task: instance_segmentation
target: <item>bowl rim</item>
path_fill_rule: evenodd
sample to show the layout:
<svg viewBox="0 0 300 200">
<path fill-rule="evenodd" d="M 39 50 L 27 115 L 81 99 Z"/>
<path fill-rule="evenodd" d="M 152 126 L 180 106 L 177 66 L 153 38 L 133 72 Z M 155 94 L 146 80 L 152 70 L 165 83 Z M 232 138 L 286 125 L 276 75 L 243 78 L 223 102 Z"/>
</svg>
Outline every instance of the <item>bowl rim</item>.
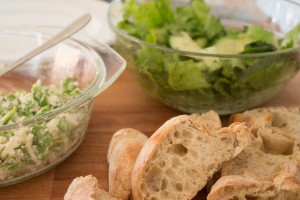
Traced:
<svg viewBox="0 0 300 200">
<path fill-rule="evenodd" d="M 124 1 L 120 0 L 112 0 L 107 10 L 107 18 L 109 26 L 118 34 L 136 43 L 137 43 L 160 50 L 172 53 L 177 53 L 183 55 L 205 57 L 210 57 L 231 58 L 253 58 L 278 55 L 292 52 L 299 51 L 300 49 L 300 45 L 295 47 L 282 50 L 279 50 L 272 52 L 257 53 L 251 54 L 221 54 L 205 53 L 201 53 L 188 51 L 184 51 L 167 47 L 150 43 L 144 40 L 142 40 L 129 34 L 125 31 L 117 27 L 113 22 L 111 14 L 112 9 L 115 4 L 120 3 L 124 6 Z M 300 4 L 292 1 L 288 1 L 288 3 L 290 3 L 300 8 Z"/>
<path fill-rule="evenodd" d="M 81 51 L 88 52 L 90 57 L 94 58 L 93 64 L 96 71 L 94 77 L 89 85 L 85 88 L 82 91 L 78 96 L 59 107 L 37 116 L 34 116 L 30 118 L 25 120 L 4 125 L 0 125 L 0 131 L 5 131 L 13 129 L 17 129 L 24 126 L 27 126 L 49 120 L 61 113 L 78 106 L 83 106 L 87 103 L 94 98 L 95 94 L 105 83 L 107 73 L 104 61 L 101 57 L 93 48 L 88 45 L 70 37 L 58 44 L 54 46 L 56 46 L 62 43 L 69 45 L 74 46 L 80 49 Z M 0 32 L 7 31 L 12 31 L 8 29 L 14 29 L 14 32 L 19 31 L 21 32 L 25 30 L 30 30 L 30 32 L 34 32 L 41 33 L 43 38 L 47 38 L 53 35 L 46 32 L 48 31 L 44 32 L 43 33 L 44 29 L 49 29 L 58 31 L 64 27 L 57 26 L 5 26 L 5 28 L 1 27 Z"/>
</svg>

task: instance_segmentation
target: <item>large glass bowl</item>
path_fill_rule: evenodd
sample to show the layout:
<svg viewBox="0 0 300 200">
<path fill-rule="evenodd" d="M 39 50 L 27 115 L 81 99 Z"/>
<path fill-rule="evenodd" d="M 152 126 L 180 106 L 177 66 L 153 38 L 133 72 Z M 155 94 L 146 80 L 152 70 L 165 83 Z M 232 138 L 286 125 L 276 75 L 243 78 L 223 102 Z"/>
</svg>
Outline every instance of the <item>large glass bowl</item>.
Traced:
<svg viewBox="0 0 300 200">
<path fill-rule="evenodd" d="M 125 60 L 121 57 L 112 49 L 90 38 L 84 42 L 68 39 L 41 54 L 14 70 L 0 77 L 0 92 L 6 94 L 12 93 L 21 90 L 30 91 L 32 85 L 39 80 L 45 85 L 58 86 L 68 77 L 72 78 L 78 83 L 82 93 L 77 97 L 58 108 L 40 115 L 17 123 L 13 123 L 5 125 L 0 125 L 0 187 L 16 183 L 37 175 L 53 167 L 68 157 L 80 144 L 84 138 L 92 109 L 93 99 L 115 81 L 124 69 L 126 64 Z M 1 27 L 0 34 L 0 67 L 4 67 L 24 55 L 30 50 L 41 44 L 53 34 L 59 32 L 60 28 L 50 27 L 22 27 Z M 44 144 L 42 156 L 37 149 L 38 144 Z M 59 128 L 59 123 L 62 118 L 64 119 L 64 128 Z M 33 127 L 42 127 L 38 129 Z"/>
<path fill-rule="evenodd" d="M 116 0 L 112 2 L 109 8 L 108 15 L 109 24 L 116 36 L 115 47 L 119 52 L 128 62 L 128 68 L 141 85 L 155 97 L 167 105 L 174 108 L 188 113 L 199 112 L 204 112 L 213 109 L 222 115 L 237 112 L 254 107 L 270 99 L 290 81 L 298 71 L 299 67 L 299 58 L 300 47 L 293 48 L 274 52 L 251 54 L 240 54 L 236 55 L 228 54 L 223 54 L 195 53 L 177 50 L 152 44 L 141 40 L 128 34 L 124 31 L 118 28 L 118 24 L 123 18 L 123 1 Z M 241 28 L 245 25 L 253 24 L 257 24 L 264 27 L 279 36 L 283 36 L 293 27 L 300 22 L 299 5 L 290 1 L 278 0 L 271 1 L 267 0 L 220 1 L 206 0 L 211 6 L 213 14 L 220 18 L 222 23 L 226 26 Z M 185 82 L 191 80 L 196 81 L 198 74 L 191 72 L 188 65 L 201 63 L 204 60 L 206 65 L 214 65 L 215 60 L 223 65 L 217 70 L 206 74 L 207 79 L 213 87 L 199 90 L 196 84 L 191 87 L 185 87 Z M 234 70 L 240 70 L 235 66 L 241 63 L 246 63 L 247 69 L 241 72 L 237 71 L 238 76 L 234 77 L 233 82 L 220 79 L 220 74 L 230 74 Z M 187 1 L 176 1 L 172 0 L 172 6 L 185 3 Z M 174 73 L 174 70 L 181 70 L 181 73 Z M 181 77 L 174 77 L 174 74 L 180 74 Z M 182 61 L 188 62 L 178 62 L 178 57 Z M 231 49 L 230 44 L 226 48 Z M 203 83 L 199 81 L 199 85 Z"/>
</svg>

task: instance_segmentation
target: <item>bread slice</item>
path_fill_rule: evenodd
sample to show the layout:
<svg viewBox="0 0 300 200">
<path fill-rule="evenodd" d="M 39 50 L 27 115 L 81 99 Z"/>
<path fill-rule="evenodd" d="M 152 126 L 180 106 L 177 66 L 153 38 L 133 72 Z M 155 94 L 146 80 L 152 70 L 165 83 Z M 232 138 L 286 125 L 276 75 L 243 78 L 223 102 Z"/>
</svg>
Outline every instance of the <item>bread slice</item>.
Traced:
<svg viewBox="0 0 300 200">
<path fill-rule="evenodd" d="M 212 134 L 190 116 L 184 115 L 173 118 L 164 123 L 148 140 L 142 149 L 138 157 L 132 173 L 132 191 L 134 200 L 153 200 L 166 199 L 179 200 L 192 199 L 205 185 L 207 181 L 220 167 L 223 163 L 229 161 L 241 152 L 249 144 L 249 129 L 244 125 L 240 123 L 236 123 L 227 128 L 220 129 L 218 134 Z"/>
<path fill-rule="evenodd" d="M 267 154 L 251 147 L 247 147 L 234 159 L 228 162 L 222 167 L 221 174 L 222 176 L 235 175 L 241 175 L 245 173 L 250 173 L 257 177 L 260 177 L 260 179 L 270 181 L 274 179 L 282 168 L 279 167 L 283 164 L 294 159 L 290 156 L 278 155 Z"/>
<path fill-rule="evenodd" d="M 286 193 L 296 193 L 297 195 L 297 199 L 300 199 L 300 169 L 298 163 L 291 161 L 289 162 L 287 162 L 282 165 L 282 169 L 278 175 L 278 176 L 275 177 L 273 182 L 276 188 L 281 191 L 286 191 Z M 290 198 L 285 198 L 288 199 L 292 199 Z"/>
<path fill-rule="evenodd" d="M 148 137 L 142 133 L 137 130 L 129 128 L 125 128 L 127 129 L 122 129 L 116 132 L 113 136 L 110 143 L 107 157 L 109 165 L 109 193 L 118 198 L 118 199 L 127 200 L 131 192 L 131 174 L 137 157 L 144 144 L 148 139 Z"/>
<path fill-rule="evenodd" d="M 87 175 L 89 176 L 75 178 L 70 185 L 64 197 L 64 200 L 116 200 L 118 199 L 114 197 L 107 192 L 103 190 L 99 184 L 97 179 L 91 175 Z"/>
<path fill-rule="evenodd" d="M 292 156 L 296 159 L 300 166 L 300 137 L 297 137 L 295 140 L 293 147 L 293 151 Z"/>
<path fill-rule="evenodd" d="M 248 127 L 251 128 L 254 138 L 261 141 L 263 145 L 259 145 L 256 141 L 256 147 L 263 149 L 264 152 L 271 154 L 285 154 L 283 155 L 297 154 L 294 150 L 295 140 L 300 137 L 300 108 L 296 107 L 292 107 L 288 108 L 284 107 L 270 107 L 266 108 L 262 108 L 250 110 L 243 113 L 235 114 L 230 117 L 230 122 L 245 122 Z M 260 147 L 263 146 L 263 148 Z"/>
<path fill-rule="evenodd" d="M 196 123 L 197 123 L 207 130 L 205 131 L 211 131 L 209 132 L 214 133 L 218 130 L 222 128 L 222 124 L 221 120 L 219 116 L 219 114 L 212 110 L 206 113 L 201 114 L 195 113 L 190 115 L 190 118 Z"/>
<path fill-rule="evenodd" d="M 269 197 L 274 195 L 272 194 L 268 195 L 268 194 L 263 195 L 263 193 L 269 189 L 272 185 L 272 181 L 265 181 L 261 180 L 254 176 L 248 175 L 250 174 L 247 174 L 243 175 L 231 175 L 222 177 L 213 185 L 211 190 L 207 197 L 207 200 L 221 200 L 219 199 L 226 200 L 246 200 L 250 197 L 254 199 L 258 197 L 259 194 L 261 198 L 263 196 L 265 197 L 263 198 Z"/>
<path fill-rule="evenodd" d="M 266 107 L 264 108 L 260 108 L 246 111 L 242 113 L 236 114 L 230 116 L 230 121 L 233 122 L 246 122 L 246 126 L 250 126 L 255 122 L 256 122 L 258 118 L 262 116 L 271 115 L 272 119 L 272 126 L 280 128 L 284 128 L 284 129 L 293 134 L 299 134 L 297 133 L 300 129 L 299 121 L 300 119 L 300 108 L 298 107 Z"/>
<path fill-rule="evenodd" d="M 107 158 L 108 164 L 111 157 L 112 152 L 115 148 L 116 145 L 120 145 L 119 144 L 124 142 L 124 140 L 126 144 L 127 142 L 125 141 L 132 140 L 135 142 L 142 143 L 144 144 L 147 139 L 148 141 L 148 137 L 144 134 L 137 130 L 132 128 L 123 128 L 114 133 L 109 145 L 107 156 Z"/>
<path fill-rule="evenodd" d="M 279 173 L 274 178 L 272 181 L 268 181 L 262 180 L 257 177 L 250 174 L 236 175 L 225 176 L 220 178 L 212 188 L 207 198 L 209 200 L 233 200 L 231 199 L 240 200 L 254 199 L 265 200 L 273 199 L 284 200 L 300 200 L 300 176 L 299 169 L 294 162 L 288 162 L 281 165 L 281 169 Z"/>
</svg>

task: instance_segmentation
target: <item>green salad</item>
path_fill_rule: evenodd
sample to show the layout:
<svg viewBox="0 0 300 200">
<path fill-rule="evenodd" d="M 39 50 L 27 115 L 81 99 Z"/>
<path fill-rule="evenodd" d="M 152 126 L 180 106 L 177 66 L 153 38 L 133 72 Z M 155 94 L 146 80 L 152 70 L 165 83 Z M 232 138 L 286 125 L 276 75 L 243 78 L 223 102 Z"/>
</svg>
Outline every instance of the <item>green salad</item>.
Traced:
<svg viewBox="0 0 300 200">
<path fill-rule="evenodd" d="M 299 70 L 299 55 L 296 50 L 292 51 L 286 51 L 280 54 L 269 54 L 273 52 L 293 48 L 299 44 L 300 24 L 297 25 L 282 38 L 277 38 L 275 34 L 257 25 L 245 26 L 240 29 L 224 26 L 219 19 L 213 16 L 209 5 L 203 0 L 194 0 L 189 4 L 185 6 L 172 7 L 169 0 L 163 0 L 147 1 L 147 3 L 137 4 L 134 0 L 130 0 L 124 3 L 123 12 L 123 20 L 118 23 L 118 27 L 132 36 L 154 45 L 146 45 L 142 43 L 138 43 L 126 37 L 120 37 L 115 46 L 129 62 L 128 66 L 134 73 L 142 84 L 165 103 L 171 106 L 187 112 L 198 112 L 200 107 L 214 109 L 218 111 L 223 109 L 232 110 L 227 113 L 244 109 L 259 104 L 272 96 Z M 186 52 L 213 54 L 226 54 L 223 57 L 212 56 L 203 56 Z M 183 52 L 173 52 L 165 49 L 157 48 L 157 46 L 180 50 Z M 241 56 L 225 56 L 228 54 Z M 243 56 L 252 54 L 252 57 Z M 268 53 L 264 55 L 256 53 Z"/>
<path fill-rule="evenodd" d="M 48 164 L 66 154 L 72 145 L 76 144 L 80 138 L 79 136 L 82 132 L 81 128 L 88 117 L 86 112 L 81 109 L 73 109 L 55 116 L 55 117 L 46 121 L 27 126 L 20 126 L 4 131 L 0 131 L 0 181 L 12 178 L 35 170 L 40 167 Z M 61 87 L 49 86 L 44 85 L 39 81 L 33 85 L 30 92 L 20 91 L 4 95 L 0 93 L 0 125 L 7 125 L 24 121 L 53 110 L 60 107 L 76 97 L 81 93 L 77 83 L 70 78 L 66 78 L 63 82 Z"/>
<path fill-rule="evenodd" d="M 148 42 L 159 45 L 181 50 L 200 53 L 225 54 L 241 54 L 269 52 L 284 49 L 295 47 L 298 43 L 300 31 L 300 23 L 296 26 L 283 38 L 277 39 L 273 32 L 266 30 L 262 27 L 254 25 L 252 26 L 244 26 L 242 30 L 229 27 L 225 27 L 221 24 L 221 20 L 215 17 L 211 14 L 210 7 L 204 0 L 192 0 L 190 4 L 185 6 L 179 7 L 172 9 L 169 0 L 156 0 L 141 4 L 137 4 L 134 0 L 128 0 L 124 6 L 124 19 L 117 26 L 131 35 Z"/>
</svg>

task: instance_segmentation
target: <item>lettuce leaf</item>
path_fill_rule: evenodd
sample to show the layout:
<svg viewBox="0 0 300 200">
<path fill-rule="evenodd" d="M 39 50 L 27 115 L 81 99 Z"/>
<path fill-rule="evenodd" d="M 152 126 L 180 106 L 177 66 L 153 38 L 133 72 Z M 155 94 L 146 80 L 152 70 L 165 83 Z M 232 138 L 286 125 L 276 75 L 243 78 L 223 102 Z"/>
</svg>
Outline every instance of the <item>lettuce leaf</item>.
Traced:
<svg viewBox="0 0 300 200">
<path fill-rule="evenodd" d="M 240 53 L 242 54 L 246 54 L 259 53 L 275 51 L 277 50 L 275 46 L 269 43 L 262 41 L 256 41 L 258 42 L 253 42 L 246 45 L 244 49 L 245 50 Z"/>
<path fill-rule="evenodd" d="M 278 47 L 278 41 L 275 36 L 274 33 L 270 32 L 271 31 L 266 30 L 262 27 L 256 26 L 257 25 L 253 25 L 248 27 L 247 26 L 246 32 L 246 36 L 250 37 L 252 41 L 260 41 L 272 44 L 274 47 Z"/>
<path fill-rule="evenodd" d="M 143 40 L 150 37 L 149 34 L 152 35 L 151 38 L 157 38 L 159 44 L 168 46 L 166 36 L 178 33 L 182 31 L 188 32 L 192 38 L 206 37 L 210 41 L 217 37 L 224 35 L 224 29 L 219 20 L 210 14 L 210 7 L 202 0 L 193 0 L 190 5 L 182 7 L 178 7 L 174 12 L 172 8 L 169 0 L 161 0 L 151 1 L 142 4 L 138 4 L 133 0 L 129 0 L 124 5 L 124 20 L 119 23 L 118 27 L 124 30 L 131 35 L 139 38 Z"/>
<path fill-rule="evenodd" d="M 282 41 L 280 45 L 282 50 L 283 49 L 292 48 L 298 45 L 300 36 L 300 23 L 298 24 L 290 31 L 286 34 Z"/>
<path fill-rule="evenodd" d="M 172 63 L 168 63 L 167 65 L 167 69 L 169 74 L 169 77 L 168 82 L 171 87 L 172 88 L 177 91 L 188 90 L 192 90 L 206 88 L 212 87 L 211 86 L 206 79 L 204 73 L 198 65 L 191 60 L 190 60 L 185 61 Z"/>
<path fill-rule="evenodd" d="M 222 24 L 221 26 L 220 20 L 216 18 L 211 14 L 210 13 L 210 6 L 205 3 L 204 0 L 193 0 L 190 5 L 182 7 L 178 7 L 175 14 L 175 18 L 178 25 L 180 29 L 185 31 L 189 33 L 190 34 L 192 38 L 206 37 L 209 41 L 216 37 L 224 34 L 224 30 Z"/>
<path fill-rule="evenodd" d="M 169 0 L 152 1 L 145 4 L 136 4 L 135 0 L 129 0 L 124 5 L 124 20 L 119 23 L 118 27 L 124 30 L 129 33 L 129 34 L 144 40 L 148 34 L 156 35 L 156 33 L 162 33 L 160 32 L 153 31 L 153 29 L 159 30 L 163 26 L 174 22 L 174 16 Z M 160 34 L 157 34 L 156 38 L 160 38 Z"/>
</svg>

